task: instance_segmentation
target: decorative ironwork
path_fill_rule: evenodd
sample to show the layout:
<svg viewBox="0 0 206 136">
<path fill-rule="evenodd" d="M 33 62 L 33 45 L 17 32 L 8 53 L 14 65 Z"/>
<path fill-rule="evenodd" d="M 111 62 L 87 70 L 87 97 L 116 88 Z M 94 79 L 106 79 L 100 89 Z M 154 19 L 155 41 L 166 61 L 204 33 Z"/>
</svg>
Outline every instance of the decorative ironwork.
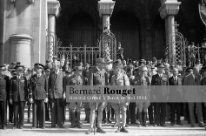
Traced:
<svg viewBox="0 0 206 136">
<path fill-rule="evenodd" d="M 116 60 L 116 39 L 114 34 L 109 30 L 105 31 L 104 31 L 102 35 L 100 37 L 100 41 L 99 45 L 100 44 L 99 46 L 101 47 L 101 57 L 102 57 L 108 62 L 112 60 Z"/>
<path fill-rule="evenodd" d="M 170 45 L 173 45 L 174 46 L 175 54 L 173 57 L 174 62 L 172 63 L 175 65 L 180 61 L 181 61 L 183 66 L 186 66 L 186 54 L 185 50 L 188 44 L 188 40 L 187 42 L 186 38 L 184 38 L 183 34 L 177 31 L 176 30 L 175 35 L 172 35 L 170 39 L 170 43 L 171 42 L 173 42 L 173 40 L 171 40 L 173 38 L 175 38 L 175 42 Z M 167 54 L 169 54 L 168 51 L 168 47 L 166 48 L 167 50 Z"/>
</svg>

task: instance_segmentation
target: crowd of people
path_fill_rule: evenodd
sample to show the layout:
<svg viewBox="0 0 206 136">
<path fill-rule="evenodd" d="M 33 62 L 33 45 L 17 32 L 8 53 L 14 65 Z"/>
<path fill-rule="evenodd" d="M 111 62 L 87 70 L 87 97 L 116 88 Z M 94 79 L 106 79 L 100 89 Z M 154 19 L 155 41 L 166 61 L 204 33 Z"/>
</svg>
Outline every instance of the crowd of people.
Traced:
<svg viewBox="0 0 206 136">
<path fill-rule="evenodd" d="M 206 68 L 198 60 L 194 66 L 184 68 L 180 62 L 174 66 L 169 65 L 168 60 L 157 60 L 155 57 L 152 61 L 148 61 L 141 59 L 140 61 L 124 60 L 119 59 L 113 62 L 106 63 L 103 58 L 97 58 L 94 66 L 92 66 L 88 63 L 83 65 L 83 63 L 79 61 L 73 61 L 72 66 L 71 66 L 69 61 L 62 62 L 54 58 L 53 62 L 47 61 L 45 65 L 36 63 L 33 68 L 25 68 L 20 62 L 7 65 L 0 66 L 0 125 L 1 129 L 6 129 L 8 121 L 9 122 L 13 123 L 13 128 L 20 129 L 24 128 L 24 119 L 25 103 L 28 110 L 28 120 L 29 124 L 32 112 L 32 127 L 45 129 L 45 121 L 51 121 L 51 128 L 59 127 L 60 128 L 64 128 L 66 109 L 69 109 L 69 120 L 72 128 L 82 128 L 82 122 L 80 119 L 82 108 L 85 112 L 85 122 L 91 124 L 87 133 L 91 133 L 95 131 L 101 133 L 105 133 L 105 130 L 103 130 L 102 123 L 113 123 L 112 126 L 117 128 L 115 132 L 128 132 L 127 127 L 131 124 L 139 126 L 144 126 L 151 125 L 164 127 L 166 120 L 170 122 L 171 126 L 178 125 L 182 125 L 181 118 L 182 117 L 190 123 L 193 128 L 197 122 L 200 127 L 204 127 L 206 118 L 204 103 L 159 103 L 147 102 L 141 103 L 137 102 L 115 103 L 109 103 L 105 101 L 99 103 L 89 102 L 66 102 L 66 86 L 73 85 L 115 85 L 119 86 L 142 85 L 148 86 L 151 85 L 206 85 Z"/>
</svg>

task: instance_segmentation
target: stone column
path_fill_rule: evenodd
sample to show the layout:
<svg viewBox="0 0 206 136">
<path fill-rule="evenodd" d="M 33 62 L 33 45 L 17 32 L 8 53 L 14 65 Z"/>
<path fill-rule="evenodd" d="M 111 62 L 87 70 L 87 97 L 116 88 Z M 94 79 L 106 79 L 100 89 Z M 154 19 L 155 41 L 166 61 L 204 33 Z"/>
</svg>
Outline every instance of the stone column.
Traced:
<svg viewBox="0 0 206 136">
<path fill-rule="evenodd" d="M 100 0 L 98 3 L 99 9 L 98 7 L 100 16 L 102 19 L 102 29 L 103 31 L 107 29 L 108 30 L 110 30 L 110 18 L 112 14 L 115 4 L 115 2 L 111 0 Z"/>
<path fill-rule="evenodd" d="M 160 8 L 160 15 L 164 20 L 165 18 L 165 23 L 166 39 L 166 44 L 168 45 L 169 49 L 169 60 L 170 64 L 175 64 L 175 60 L 176 52 L 175 46 L 176 42 L 175 37 L 175 15 L 177 15 L 179 10 L 179 5 L 180 7 L 181 2 L 179 2 L 176 0 L 161 0 L 162 6 Z"/>
<path fill-rule="evenodd" d="M 112 57 L 111 58 L 111 53 L 113 46 L 112 48 L 111 42 L 108 42 L 108 37 L 107 37 L 104 35 L 110 34 L 110 18 L 112 14 L 115 4 L 115 2 L 111 0 L 100 0 L 98 3 L 98 7 L 100 16 L 102 19 L 102 33 L 105 33 L 100 37 L 101 41 L 101 52 L 102 56 L 105 60 L 107 62 L 111 61 Z"/>
<path fill-rule="evenodd" d="M 59 13 L 60 4 L 59 1 L 55 0 L 49 0 L 47 1 L 48 13 L 48 33 L 47 40 L 49 48 L 48 52 L 47 50 L 48 54 L 48 59 L 51 61 L 53 61 L 54 46 L 55 46 L 56 37 L 55 32 L 56 34 L 56 17 Z"/>
<path fill-rule="evenodd" d="M 32 37 L 30 35 L 26 34 L 19 34 L 15 35 L 12 35 L 11 38 L 11 62 L 21 62 L 21 64 L 27 67 L 31 67 L 31 43 Z"/>
</svg>

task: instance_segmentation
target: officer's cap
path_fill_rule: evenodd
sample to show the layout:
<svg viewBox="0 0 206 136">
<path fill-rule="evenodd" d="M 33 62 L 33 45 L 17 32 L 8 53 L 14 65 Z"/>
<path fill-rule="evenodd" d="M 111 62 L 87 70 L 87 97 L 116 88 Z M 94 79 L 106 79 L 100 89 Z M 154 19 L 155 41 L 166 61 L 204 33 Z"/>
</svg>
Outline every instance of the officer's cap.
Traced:
<svg viewBox="0 0 206 136">
<path fill-rule="evenodd" d="M 44 69 L 44 65 L 39 63 L 40 64 L 36 65 L 36 68 L 39 69 Z"/>
<path fill-rule="evenodd" d="M 24 66 L 22 65 L 18 65 L 14 68 L 17 70 L 22 71 L 24 70 Z"/>
<path fill-rule="evenodd" d="M 6 69 L 5 65 L 1 65 L 0 68 L 0 70 L 6 70 Z"/>
<path fill-rule="evenodd" d="M 122 68 L 123 66 L 122 62 L 119 58 L 118 60 L 116 60 L 113 64 L 114 67 Z"/>
<path fill-rule="evenodd" d="M 158 63 L 157 66 L 157 68 L 165 68 L 163 64 L 162 63 Z"/>
<path fill-rule="evenodd" d="M 96 60 L 96 64 L 101 63 L 99 64 L 104 64 L 105 63 L 105 59 L 103 58 L 97 58 Z"/>
</svg>

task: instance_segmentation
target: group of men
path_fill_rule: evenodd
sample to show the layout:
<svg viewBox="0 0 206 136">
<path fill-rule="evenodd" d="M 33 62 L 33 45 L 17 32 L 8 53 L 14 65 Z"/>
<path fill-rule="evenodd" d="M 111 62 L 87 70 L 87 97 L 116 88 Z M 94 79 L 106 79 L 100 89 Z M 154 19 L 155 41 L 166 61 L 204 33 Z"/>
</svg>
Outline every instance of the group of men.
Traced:
<svg viewBox="0 0 206 136">
<path fill-rule="evenodd" d="M 75 85 L 86 85 L 99 86 L 112 85 L 121 86 L 140 85 L 144 86 L 155 85 L 206 85 L 206 67 L 200 67 L 200 63 L 193 68 L 190 67 L 185 70 L 179 65 L 175 66 L 171 66 L 166 62 L 158 62 L 154 61 L 148 64 L 145 60 L 141 60 L 138 64 L 131 61 L 126 62 L 119 59 L 113 62 L 107 62 L 102 58 L 97 58 L 94 66 L 86 64 L 84 68 L 81 62 L 76 62 L 72 67 L 66 62 L 64 66 L 56 60 L 52 63 L 48 62 L 45 66 L 38 63 L 35 64 L 33 69 L 29 69 L 25 72 L 25 67 L 19 64 L 11 68 L 9 73 L 8 69 L 5 65 L 0 67 L 0 126 L 2 129 L 6 129 L 7 117 L 7 111 L 9 111 L 9 121 L 14 123 L 13 128 L 22 128 L 24 124 L 24 115 L 25 103 L 27 102 L 28 107 L 32 106 L 33 119 L 32 120 L 32 126 L 38 128 L 45 128 L 45 120 L 48 120 L 50 114 L 51 116 L 51 127 L 54 128 L 56 127 L 63 128 L 65 120 L 65 106 L 69 107 L 69 114 L 72 128 L 81 128 L 80 117 L 81 110 L 84 106 L 87 122 L 91 124 L 87 133 L 95 132 L 104 133 L 106 132 L 102 129 L 102 121 L 106 120 L 110 122 L 115 116 L 114 122 L 118 129 L 114 132 L 129 132 L 126 128 L 129 123 L 138 125 L 147 126 L 147 116 L 148 114 L 150 124 L 157 126 L 165 126 L 166 118 L 168 121 L 167 112 L 167 107 L 170 106 L 171 110 L 169 118 L 172 126 L 176 124 L 180 125 L 182 124 L 180 119 L 182 104 L 180 103 L 171 103 L 135 102 L 127 102 L 113 103 L 104 101 L 99 103 L 95 102 L 89 102 L 83 103 L 78 101 L 74 102 L 66 103 L 66 86 Z M 196 108 L 199 126 L 204 127 L 202 104 L 200 103 L 188 103 L 189 115 L 188 121 L 189 120 L 193 128 L 195 124 L 194 106 Z"/>
</svg>

